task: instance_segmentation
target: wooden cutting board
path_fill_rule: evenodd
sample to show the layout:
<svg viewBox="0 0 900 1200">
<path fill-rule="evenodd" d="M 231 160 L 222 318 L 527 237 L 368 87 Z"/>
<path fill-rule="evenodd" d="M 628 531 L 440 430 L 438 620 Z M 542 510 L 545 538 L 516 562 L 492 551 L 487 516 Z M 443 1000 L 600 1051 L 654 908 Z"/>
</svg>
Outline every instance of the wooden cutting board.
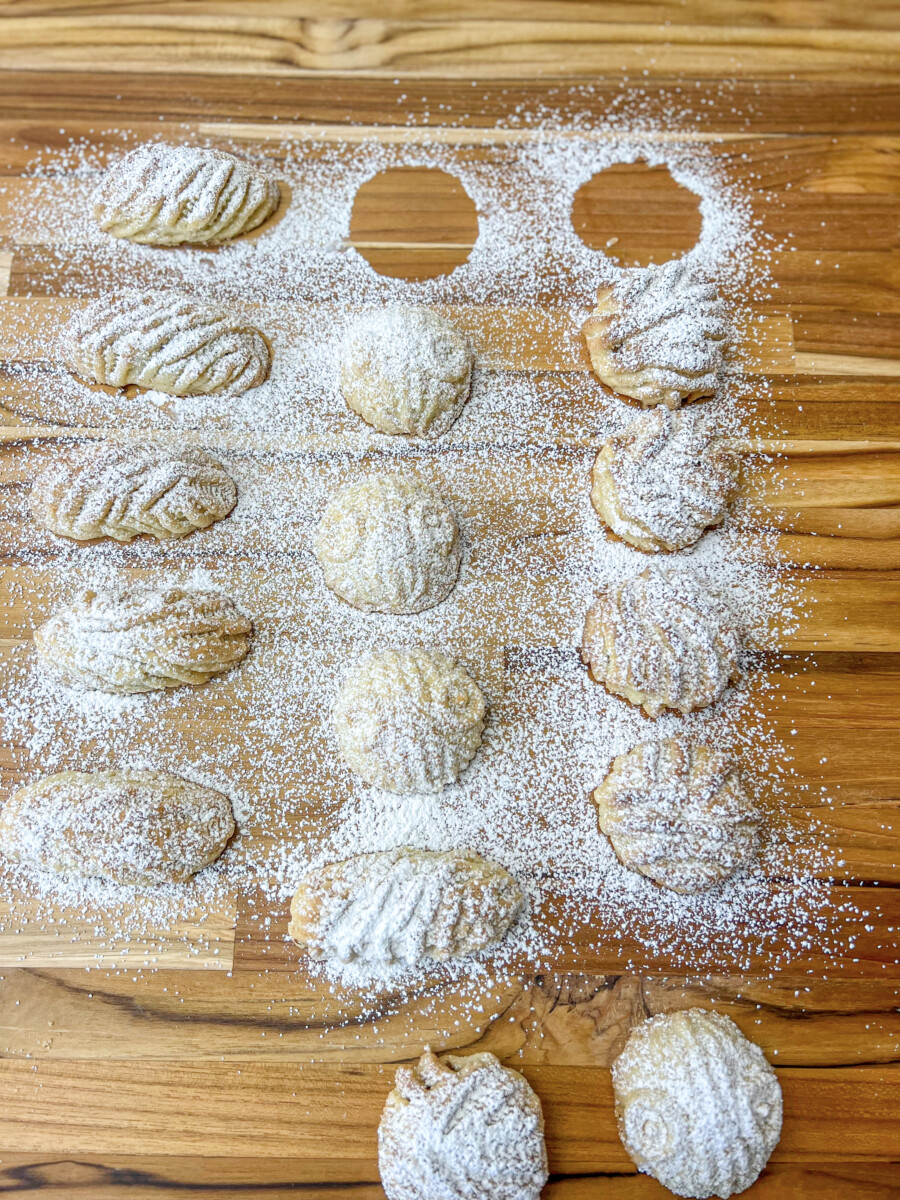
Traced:
<svg viewBox="0 0 900 1200">
<path fill-rule="evenodd" d="M 429 4 L 340 5 L 324 20 L 318 6 L 274 2 L 238 4 L 14 5 L 0 27 L 0 474 L 8 495 L 28 486 L 24 441 L 50 448 L 72 430 L 30 406 L 1 361 L 15 356 L 9 332 L 30 295 L 50 314 L 65 307 L 66 279 L 46 287 L 40 238 L 11 241 L 7 217 L 38 154 L 115 127 L 137 137 L 191 131 L 277 145 L 287 123 L 339 128 L 342 136 L 405 137 L 406 114 L 438 126 L 449 112 L 466 127 L 515 126 L 516 105 L 544 102 L 603 115 L 627 74 L 650 94 L 688 93 L 731 173 L 753 191 L 776 193 L 765 212 L 766 231 L 794 247 L 772 259 L 778 299 L 765 313 L 763 357 L 773 400 L 757 432 L 781 429 L 785 484 L 775 493 L 757 485 L 783 563 L 816 605 L 771 664 L 770 710 L 795 753 L 791 816 L 825 821 L 845 863 L 838 893 L 872 914 L 850 958 L 836 963 L 813 951 L 772 980 L 733 975 L 687 979 L 658 958 L 639 976 L 622 969 L 629 949 L 587 954 L 579 940 L 555 973 L 504 975 L 486 986 L 482 1013 L 448 995 L 397 1001 L 377 1020 L 341 996 L 345 1025 L 328 1027 L 339 1002 L 320 981 L 299 975 L 282 948 L 284 912 L 264 936 L 242 912 L 217 915 L 210 943 L 187 923 L 153 948 L 159 970 L 135 971 L 149 949 L 106 945 L 85 925 L 76 943 L 41 923 L 0 943 L 0 1189 L 71 1198 L 378 1196 L 374 1132 L 395 1065 L 421 1049 L 491 1050 L 526 1073 L 544 1101 L 553 1180 L 547 1193 L 560 1200 L 665 1196 L 655 1182 L 637 1177 L 616 1136 L 608 1069 L 631 1026 L 649 1014 L 713 1002 L 735 1019 L 778 1068 L 785 1096 L 785 1134 L 753 1197 L 886 1197 L 900 1194 L 900 1077 L 896 1071 L 900 854 L 894 820 L 900 788 L 900 407 L 900 11 L 894 3 L 617 4 L 543 3 L 461 5 L 453 17 Z M 351 239 L 379 270 L 410 278 L 453 268 L 470 249 L 476 228 L 460 188 L 425 171 L 374 181 L 358 209 Z M 581 194 L 572 218 L 590 245 L 611 245 L 624 263 L 658 261 L 681 253 L 697 240 L 697 203 L 662 173 L 638 166 L 610 171 Z M 0 528 L 6 592 L 28 577 L 17 559 L 17 529 Z M 14 787 L 25 760 L 22 747 L 0 749 L 4 788 Z M 11 609 L 2 609 L 4 654 L 29 637 Z M 569 98 L 569 85 L 589 82 L 594 90 Z M 562 364 L 520 363 L 553 374 Z M 434 1034 L 460 1019 L 452 1039 Z M 834 805 L 816 806 L 823 785 Z"/>
</svg>

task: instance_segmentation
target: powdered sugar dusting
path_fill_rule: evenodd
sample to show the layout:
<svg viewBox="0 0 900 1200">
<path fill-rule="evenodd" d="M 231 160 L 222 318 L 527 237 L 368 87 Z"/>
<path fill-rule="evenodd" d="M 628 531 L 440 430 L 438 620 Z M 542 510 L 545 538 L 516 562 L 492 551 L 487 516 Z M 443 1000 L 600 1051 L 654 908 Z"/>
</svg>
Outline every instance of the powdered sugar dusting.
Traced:
<svg viewBox="0 0 900 1200">
<path fill-rule="evenodd" d="M 702 897 L 672 896 L 621 866 L 598 828 L 589 796 L 617 755 L 648 739 L 646 717 L 590 680 L 577 657 L 585 613 L 599 591 L 642 572 L 644 555 L 608 538 L 589 501 L 589 471 L 601 443 L 634 420 L 635 409 L 603 390 L 586 368 L 580 331 L 599 286 L 623 279 L 625 270 L 578 239 L 568 218 L 573 194 L 591 175 L 619 161 L 663 164 L 700 198 L 704 232 L 687 259 L 716 283 L 735 328 L 754 320 L 753 298 L 764 285 L 765 244 L 746 200 L 714 157 L 695 143 L 631 133 L 615 121 L 601 138 L 583 128 L 537 130 L 530 140 L 473 145 L 304 142 L 284 145 L 277 172 L 294 199 L 277 223 L 213 253 L 183 247 L 164 252 L 107 237 L 93 226 L 87 202 L 100 165 L 91 149 L 42 172 L 18 218 L 21 232 L 44 238 L 31 275 L 35 290 L 95 297 L 122 280 L 226 304 L 263 330 L 274 351 L 269 379 L 243 396 L 111 395 L 79 384 L 53 358 L 56 315 L 41 299 L 19 301 L 20 336 L 10 404 L 22 421 L 99 426 L 120 438 L 211 449 L 239 487 L 231 517 L 176 544 L 72 546 L 29 524 L 24 491 L 3 501 L 21 531 L 20 567 L 11 593 L 23 637 L 4 665 L 3 725 L 30 778 L 61 769 L 155 768 L 196 779 L 231 796 L 240 833 L 219 862 L 180 889 L 160 889 L 146 909 L 151 922 L 231 898 L 260 916 L 284 904 L 305 872 L 355 854 L 397 847 L 474 850 L 512 872 L 528 895 L 531 914 L 494 955 L 441 969 L 456 980 L 505 961 L 550 966 L 578 942 L 604 951 L 623 941 L 632 966 L 659 955 L 688 966 L 780 964 L 821 934 L 823 853 L 793 844 L 778 818 L 779 775 L 790 770 L 765 713 L 756 656 L 794 619 L 783 585 L 764 563 L 768 536 L 733 514 L 690 549 L 666 559 L 672 574 L 726 588 L 746 639 L 742 678 L 717 704 L 686 716 L 663 714 L 653 725 L 654 737 L 680 736 L 749 755 L 748 775 L 769 819 L 758 864 Z M 121 698 L 61 686 L 39 668 L 28 641 L 30 631 L 82 588 L 112 588 L 135 576 L 157 585 L 220 589 L 254 622 L 253 647 L 241 666 L 197 689 Z M 344 675 L 370 652 L 418 645 L 435 648 L 461 661 L 487 697 L 490 715 L 479 754 L 459 780 L 439 795 L 399 796 L 363 784 L 342 765 L 331 726 L 331 708 Z M 442 604 L 402 617 L 354 610 L 327 590 L 312 552 L 312 533 L 336 489 L 373 471 L 411 468 L 445 497 L 460 525 L 465 550 L 458 584 Z M 339 395 L 339 360 L 346 329 L 363 309 L 396 302 L 435 306 L 469 335 L 477 355 L 470 399 L 451 429 L 438 439 L 393 438 L 365 426 Z M 479 237 L 467 262 L 449 275 L 415 284 L 378 276 L 348 242 L 353 197 L 362 182 L 389 166 L 434 165 L 457 175 L 479 210 Z M 4 885 L 13 904 L 19 894 L 65 902 L 120 931 L 121 891 L 15 872 Z M 731 359 L 702 415 L 719 433 L 740 439 L 760 386 L 741 367 L 743 349 Z M 47 446 L 19 450 L 29 479 L 47 459 Z M 345 980 L 378 990 L 371 970 L 345 969 Z"/>
</svg>

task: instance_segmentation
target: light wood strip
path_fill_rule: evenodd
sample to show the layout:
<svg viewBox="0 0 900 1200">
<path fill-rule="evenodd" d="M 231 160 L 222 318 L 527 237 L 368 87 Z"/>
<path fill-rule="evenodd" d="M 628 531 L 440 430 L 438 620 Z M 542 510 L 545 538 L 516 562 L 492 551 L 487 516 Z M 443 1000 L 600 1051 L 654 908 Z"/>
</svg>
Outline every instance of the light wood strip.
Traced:
<svg viewBox="0 0 900 1200">
<path fill-rule="evenodd" d="M 833 74 L 873 82 L 893 83 L 900 36 L 894 30 L 766 28 L 661 25 L 629 23 L 490 20 L 397 21 L 371 18 L 347 21 L 220 15 L 91 15 L 6 18 L 0 68 L 14 69 L 96 70 L 98 61 L 109 71 L 165 74 L 175 67 L 195 73 L 238 73 L 277 77 L 306 73 L 376 75 L 403 72 L 407 77 L 492 78 L 553 73 L 569 76 L 631 72 L 640 77 L 650 52 L 655 74 L 735 77 L 823 79 Z"/>
<path fill-rule="evenodd" d="M 8 902 L 0 902 L 0 968 L 88 967 L 155 968 L 161 966 L 183 970 L 232 970 L 234 955 L 234 911 L 197 912 L 194 919 L 183 918 L 144 934 L 100 935 L 91 917 L 59 909 L 46 915 L 43 905 L 21 901 L 13 908 Z M 118 915 L 122 929 L 128 929 L 130 919 L 125 911 Z"/>
</svg>

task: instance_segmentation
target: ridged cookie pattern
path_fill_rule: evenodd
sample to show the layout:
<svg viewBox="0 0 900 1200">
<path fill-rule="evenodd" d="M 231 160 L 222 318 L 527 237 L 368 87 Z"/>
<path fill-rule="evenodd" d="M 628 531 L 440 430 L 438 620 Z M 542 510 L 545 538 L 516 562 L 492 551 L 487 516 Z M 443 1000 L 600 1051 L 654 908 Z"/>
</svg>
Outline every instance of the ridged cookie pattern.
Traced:
<svg viewBox="0 0 900 1200">
<path fill-rule="evenodd" d="M 36 479 L 31 494 L 31 508 L 37 522 L 55 534 L 80 541 L 106 537 L 126 543 L 143 534 L 160 540 L 178 539 L 227 517 L 237 501 L 237 487 L 222 465 L 204 450 L 121 444 L 88 446 L 64 459 L 53 460 Z"/>
<path fill-rule="evenodd" d="M 91 199 L 94 216 L 99 228 L 113 236 L 151 245 L 172 246 L 188 243 L 211 244 L 227 241 L 259 226 L 274 213 L 280 202 L 279 184 L 272 176 L 228 152 L 200 147 L 154 143 L 137 146 L 106 171 Z"/>
<path fill-rule="evenodd" d="M 750 1187 L 764 1168 L 781 1135 L 782 1097 L 777 1077 L 759 1047 L 747 1040 L 734 1022 L 720 1013 L 691 1009 L 654 1017 L 635 1028 L 612 1069 L 617 1117 L 623 1144 L 637 1167 L 677 1195 L 702 1200 L 714 1196 L 725 1199 Z"/>
<path fill-rule="evenodd" d="M 646 407 L 661 404 L 672 409 L 688 402 L 715 394 L 730 332 L 725 308 L 713 285 L 699 274 L 688 260 L 682 259 L 643 269 L 628 270 L 615 284 L 600 289 L 594 312 L 582 327 L 595 375 L 606 385 Z"/>
<path fill-rule="evenodd" d="M 337 698 L 333 714 L 338 745 L 347 765 L 367 782 L 397 793 L 436 792 L 455 780 L 472 759 L 481 743 L 486 707 L 481 690 L 462 667 L 440 652 L 417 648 L 409 650 L 390 650 L 373 655 L 350 673 Z"/>
<path fill-rule="evenodd" d="M 741 640 L 732 611 L 724 600 L 697 579 L 685 578 L 655 567 L 623 583 L 615 584 L 602 593 L 586 615 L 581 657 L 589 665 L 592 677 L 614 694 L 642 707 L 652 718 L 669 708 L 686 714 L 716 702 L 739 673 Z"/>
<path fill-rule="evenodd" d="M 484 1052 L 465 1057 L 449 1056 L 441 1062 L 428 1050 L 414 1067 L 398 1069 L 394 1089 L 388 1097 L 378 1131 L 379 1171 L 388 1200 L 537 1200 L 548 1177 L 543 1116 L 539 1100 L 521 1073 L 501 1065 L 495 1055 Z"/>
<path fill-rule="evenodd" d="M 0 812 L 0 848 L 7 857 L 24 864 L 61 875 L 103 879 L 118 884 L 158 884 L 183 882 L 218 858 L 235 830 L 231 804 L 224 794 L 173 775 L 149 771 L 115 770 L 95 773 L 60 772 L 19 789 Z"/>
<path fill-rule="evenodd" d="M 134 385 L 181 397 L 196 395 L 237 395 L 261 384 L 269 374 L 271 355 L 268 343 L 259 329 L 226 309 L 169 293 L 145 293 L 133 291 L 115 297 L 98 299 L 73 315 L 61 331 L 60 342 L 64 362 L 76 375 L 99 384 L 121 388 Z"/>
<path fill-rule="evenodd" d="M 591 500 L 596 512 L 617 537 L 645 552 L 673 552 L 698 542 L 705 530 L 722 522 L 738 482 L 740 457 L 724 445 L 693 413 L 672 412 L 659 406 L 633 420 L 623 432 L 608 439 L 597 456 L 592 472 Z"/>
<path fill-rule="evenodd" d="M 35 630 L 35 647 L 40 658 L 63 682 L 105 692 L 129 694 L 200 684 L 236 666 L 248 652 L 253 625 L 228 596 L 216 591 L 166 587 L 139 586 L 103 593 L 86 590 L 68 607 Z"/>
<path fill-rule="evenodd" d="M 309 873 L 300 883 L 292 901 L 289 934 L 313 959 L 344 963 L 362 963 L 377 967 L 415 967 L 429 960 L 444 960 L 482 951 L 501 941 L 523 906 L 523 895 L 514 878 L 501 867 L 467 851 L 434 852 L 402 847 L 388 851 L 365 854 L 327 865 Z"/>
<path fill-rule="evenodd" d="M 689 746 L 673 739 L 641 744 L 615 759 L 606 778 L 593 793 L 601 831 L 608 837 L 619 859 L 627 867 L 676 892 L 693 893 L 715 886 L 754 861 L 758 848 L 761 817 L 746 790 L 732 758 L 705 745 Z"/>
</svg>

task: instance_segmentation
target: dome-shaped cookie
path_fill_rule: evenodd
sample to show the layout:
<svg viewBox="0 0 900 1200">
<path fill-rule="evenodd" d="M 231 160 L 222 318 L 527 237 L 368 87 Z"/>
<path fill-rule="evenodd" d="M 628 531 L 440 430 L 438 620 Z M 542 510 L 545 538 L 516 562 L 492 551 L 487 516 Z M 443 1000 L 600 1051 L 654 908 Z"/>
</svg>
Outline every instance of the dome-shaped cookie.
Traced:
<svg viewBox="0 0 900 1200">
<path fill-rule="evenodd" d="M 600 828 L 625 866 L 676 892 L 694 893 L 716 885 L 753 861 L 757 852 L 761 817 L 744 787 L 737 768 L 728 756 L 704 745 L 689 747 L 671 738 L 660 742 L 642 744 L 616 758 L 606 779 L 593 793 Z"/>
<path fill-rule="evenodd" d="M 589 664 L 592 677 L 614 694 L 642 707 L 653 718 L 665 708 L 687 713 L 716 702 L 739 671 L 740 640 L 734 616 L 725 602 L 699 581 L 652 568 L 632 579 L 609 587 L 586 614 L 581 658 Z"/>
<path fill-rule="evenodd" d="M 409 650 L 391 650 L 373 655 L 352 672 L 344 684 L 334 708 L 334 722 L 339 748 L 349 767 L 369 783 L 397 793 L 437 792 L 453 781 L 470 762 L 481 743 L 486 707 L 481 691 L 465 670 L 441 653 L 417 648 Z"/>
<path fill-rule="evenodd" d="M 96 773 L 64 772 L 47 777 L 16 791 L 0 812 L 0 851 L 13 860 L 63 875 L 102 878 L 118 884 L 155 884 L 183 882 L 219 857 L 235 829 L 230 800 L 222 793 L 173 775 L 149 771 L 116 770 Z"/>
<path fill-rule="evenodd" d="M 388 1096 L 378 1132 L 380 1176 L 388 1200 L 537 1200 L 548 1177 L 541 1103 L 521 1073 L 503 1066 L 493 1054 L 484 1052 L 462 1057 L 452 1055 L 440 1062 L 428 1049 L 415 1066 L 397 1070 L 394 1090 Z"/>
<path fill-rule="evenodd" d="M 185 243 L 208 244 L 223 242 L 254 229 L 274 213 L 280 202 L 279 186 L 274 177 L 229 153 L 215 149 L 154 143 L 137 146 L 107 170 L 92 197 L 93 213 L 100 229 L 117 237 L 159 246 L 173 246 Z"/>
<path fill-rule="evenodd" d="M 595 310 L 582 327 L 595 375 L 607 386 L 646 407 L 661 404 L 673 410 L 683 403 L 715 394 L 728 337 L 728 322 L 724 307 L 713 285 L 699 275 L 687 260 L 672 260 L 662 265 L 626 271 L 616 284 L 600 289 Z"/>
<path fill-rule="evenodd" d="M 462 550 L 457 521 L 438 491 L 411 475 L 376 475 L 342 487 L 330 501 L 315 532 L 315 552 L 329 588 L 358 609 L 403 614 L 416 613 L 440 603 L 452 590 L 459 571 Z"/>
<path fill-rule="evenodd" d="M 271 356 L 267 340 L 255 326 L 225 309 L 169 293 L 126 292 L 123 296 L 98 299 L 76 313 L 62 329 L 60 339 L 63 358 L 70 370 L 84 379 L 112 387 L 134 385 L 178 396 L 215 394 L 237 395 L 262 383 L 268 375 Z"/>
<path fill-rule="evenodd" d="M 523 895 L 514 878 L 499 866 L 469 851 L 432 852 L 403 847 L 384 852 L 363 854 L 313 870 L 302 881 L 292 900 L 289 934 L 313 959 L 366 963 L 378 967 L 396 965 L 413 967 L 429 960 L 442 960 L 482 951 L 501 940 L 522 909 Z"/>
<path fill-rule="evenodd" d="M 138 586 L 101 594 L 85 590 L 70 607 L 49 619 L 34 632 L 37 654 L 65 684 L 78 683 L 90 689 L 123 694 L 145 692 L 201 683 L 230 669 L 246 656 L 253 627 L 230 598 L 217 591 L 188 590 L 180 587 L 159 588 Z"/>
<path fill-rule="evenodd" d="M 646 552 L 675 551 L 696 543 L 706 529 L 722 522 L 738 481 L 739 458 L 690 415 L 658 407 L 636 418 L 623 432 L 610 438 L 603 446 L 592 469 L 591 501 L 597 513 L 617 537 Z"/>
<path fill-rule="evenodd" d="M 82 541 L 106 537 L 125 543 L 142 534 L 163 540 L 181 538 L 196 530 L 202 530 L 229 515 L 237 500 L 236 484 L 217 460 L 200 449 L 171 449 L 162 447 L 107 444 L 84 447 L 67 458 L 52 461 L 37 478 L 31 492 L 31 508 L 38 523 L 58 535 Z"/>
<path fill-rule="evenodd" d="M 340 387 L 346 403 L 368 423 L 384 433 L 436 438 L 455 422 L 468 396 L 474 355 L 467 338 L 454 324 L 427 308 L 398 305 L 369 311 L 354 321 L 347 330 L 341 350 Z"/>
<path fill-rule="evenodd" d="M 704 1200 L 715 1195 L 723 1200 L 750 1187 L 763 1170 L 781 1135 L 782 1097 L 776 1074 L 758 1047 L 746 1039 L 734 1022 L 719 1013 L 693 1009 L 654 1017 L 635 1028 L 612 1069 L 617 1118 L 623 1145 L 640 1171 L 653 1177 L 676 1195 Z"/>
</svg>

